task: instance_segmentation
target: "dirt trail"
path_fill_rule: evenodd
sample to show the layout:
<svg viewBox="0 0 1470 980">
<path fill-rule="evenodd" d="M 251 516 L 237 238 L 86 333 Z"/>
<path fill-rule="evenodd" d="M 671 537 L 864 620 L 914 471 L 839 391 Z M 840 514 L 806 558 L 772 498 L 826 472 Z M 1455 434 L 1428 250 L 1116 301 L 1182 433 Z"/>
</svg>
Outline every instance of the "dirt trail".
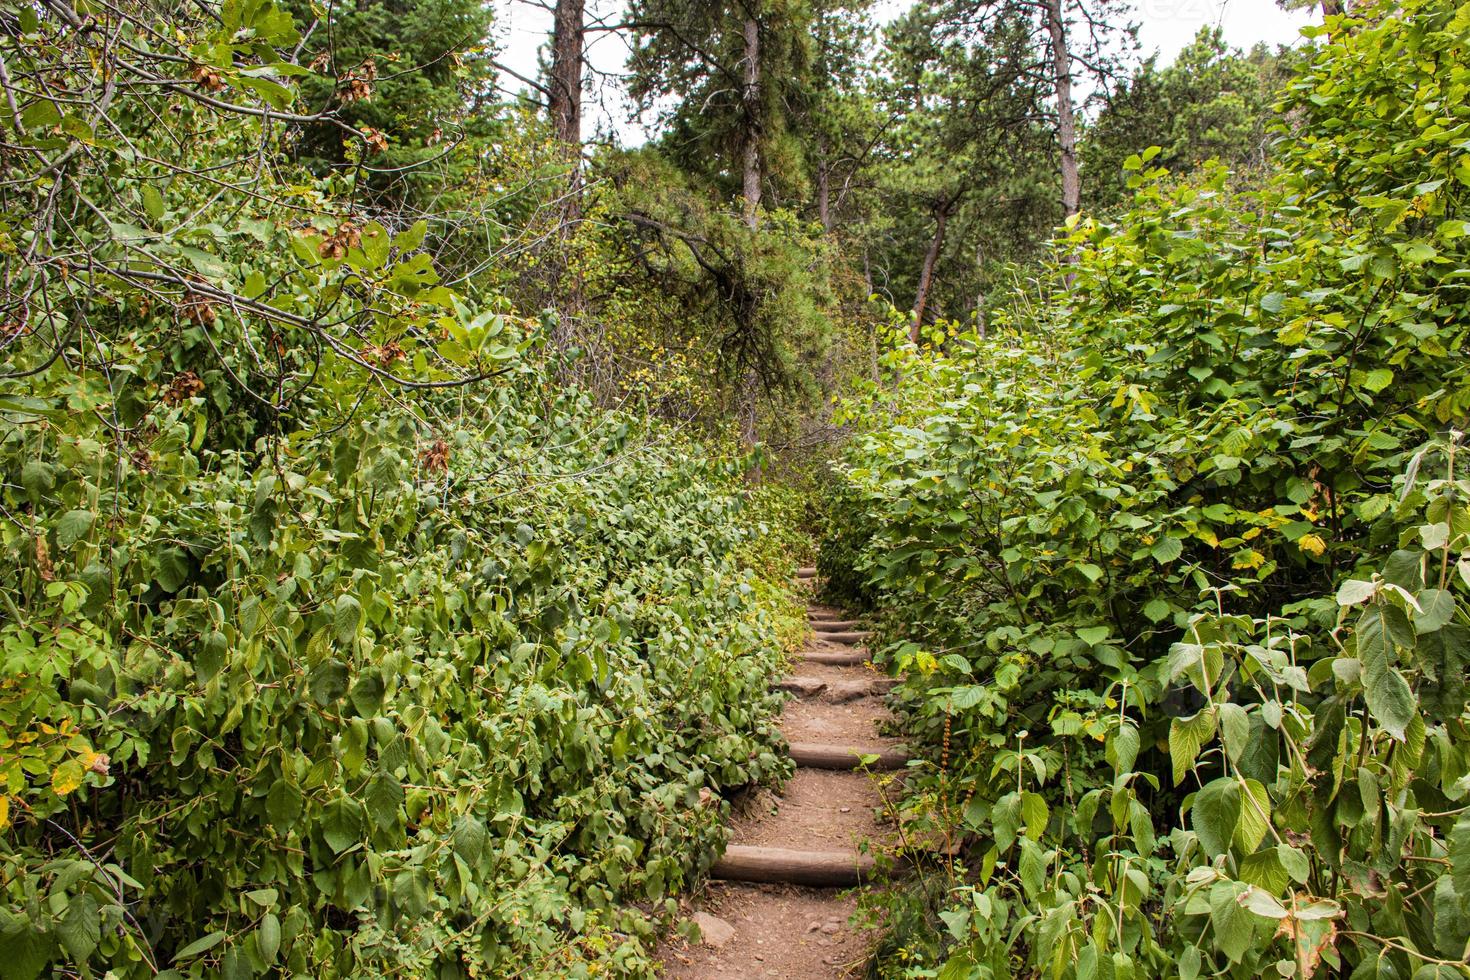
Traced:
<svg viewBox="0 0 1470 980">
<path fill-rule="evenodd" d="M 714 877 L 751 877 L 750 869 L 733 870 L 729 860 L 735 853 L 751 854 L 757 875 L 775 883 L 712 879 L 691 910 L 706 938 L 695 945 L 676 941 L 663 950 L 664 976 L 676 980 L 699 980 L 777 977 L 789 980 L 824 980 L 852 975 L 864 963 L 870 938 L 848 924 L 857 903 L 851 888 L 814 888 L 784 883 L 783 855 L 798 861 L 810 851 L 824 856 L 840 875 L 846 852 L 852 856 L 848 869 L 860 863 L 866 845 L 877 851 L 889 834 L 881 819 L 881 802 L 871 776 L 863 772 L 800 767 L 779 794 L 761 790 L 744 801 L 732 820 L 732 844 Z M 829 640 L 819 631 L 793 665 L 787 689 L 795 689 L 783 712 L 783 731 L 788 740 L 859 752 L 896 747 L 894 740 L 879 734 L 878 726 L 888 717 L 881 698 L 886 686 L 868 665 L 838 666 L 805 662 L 805 653 L 862 650 L 862 646 Z M 814 621 L 843 618 L 837 610 L 815 604 L 808 609 Z"/>
</svg>

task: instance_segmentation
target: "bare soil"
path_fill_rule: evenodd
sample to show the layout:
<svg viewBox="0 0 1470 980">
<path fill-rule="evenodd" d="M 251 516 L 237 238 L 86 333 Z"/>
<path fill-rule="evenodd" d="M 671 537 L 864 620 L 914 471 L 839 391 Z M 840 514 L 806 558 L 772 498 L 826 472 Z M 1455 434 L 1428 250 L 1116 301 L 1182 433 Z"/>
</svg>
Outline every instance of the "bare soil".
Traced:
<svg viewBox="0 0 1470 980">
<path fill-rule="evenodd" d="M 663 976 L 680 980 L 702 980 L 777 977 L 789 980 L 822 980 L 854 976 L 865 962 L 873 937 L 849 925 L 857 904 L 855 892 L 717 881 L 709 883 L 688 908 L 690 918 L 700 911 L 717 917 L 735 930 L 721 945 L 671 940 L 662 950 Z M 733 843 L 814 851 L 880 850 L 892 845 L 893 827 L 884 817 L 873 775 L 801 768 L 778 793 L 759 789 L 742 800 L 731 820 Z M 790 699 L 784 708 L 782 730 L 788 740 L 852 747 L 891 745 L 896 741 L 879 733 L 888 716 L 878 685 L 871 694 L 838 703 L 816 696 Z M 869 665 L 838 667 L 802 662 L 798 657 L 790 673 L 840 688 L 871 681 L 878 676 Z M 807 649 L 849 650 L 853 647 L 826 640 L 817 633 Z M 814 610 L 840 616 L 842 611 L 813 605 Z"/>
</svg>

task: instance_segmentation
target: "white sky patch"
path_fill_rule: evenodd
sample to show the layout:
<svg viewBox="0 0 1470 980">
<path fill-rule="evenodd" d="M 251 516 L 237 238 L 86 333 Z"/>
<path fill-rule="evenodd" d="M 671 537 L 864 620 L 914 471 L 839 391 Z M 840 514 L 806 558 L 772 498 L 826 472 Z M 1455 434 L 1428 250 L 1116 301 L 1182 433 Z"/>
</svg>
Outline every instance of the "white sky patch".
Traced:
<svg viewBox="0 0 1470 980">
<path fill-rule="evenodd" d="M 1160 66 L 1170 64 L 1181 49 L 1193 40 L 1201 26 L 1221 26 L 1227 44 L 1247 50 L 1257 43 L 1293 45 L 1301 41 L 1299 28 L 1321 20 L 1314 8 L 1285 12 L 1272 0 L 1135 0 L 1135 20 L 1140 24 L 1141 56 L 1158 53 Z M 633 112 L 617 81 L 625 66 L 629 48 L 621 37 L 611 33 L 595 33 L 588 37 L 588 61 L 594 74 L 587 91 L 584 118 L 585 137 L 613 135 L 625 145 L 637 145 L 652 137 L 650 129 L 631 117 Z M 542 51 L 547 48 L 553 19 L 549 10 L 523 0 L 493 0 L 499 61 L 517 74 L 540 79 Z M 611 21 L 622 15 L 623 7 L 619 0 L 588 0 L 588 18 L 602 16 Z M 913 0 L 880 0 L 875 9 L 875 18 L 883 24 L 913 5 Z M 507 92 L 521 91 L 527 86 L 509 75 L 502 75 L 501 82 Z"/>
</svg>

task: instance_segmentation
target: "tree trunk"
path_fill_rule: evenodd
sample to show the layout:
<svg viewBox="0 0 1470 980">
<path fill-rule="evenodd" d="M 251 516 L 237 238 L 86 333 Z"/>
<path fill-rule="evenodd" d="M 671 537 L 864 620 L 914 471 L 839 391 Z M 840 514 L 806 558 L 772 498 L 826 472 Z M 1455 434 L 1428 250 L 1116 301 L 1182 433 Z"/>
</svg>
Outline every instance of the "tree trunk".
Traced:
<svg viewBox="0 0 1470 980">
<path fill-rule="evenodd" d="M 558 348 L 566 347 L 574 337 L 576 325 L 584 310 L 581 276 L 569 272 L 570 243 L 581 215 L 582 171 L 582 115 L 585 31 L 584 16 L 585 0 L 556 0 L 553 25 L 552 60 L 548 82 L 550 115 L 555 139 L 570 169 L 564 197 L 559 208 L 557 232 L 558 245 L 548 266 L 563 295 L 561 315 L 552 338 Z"/>
<path fill-rule="evenodd" d="M 976 299 L 976 308 L 975 312 L 977 336 L 981 339 L 985 339 L 987 335 L 987 320 L 985 310 L 985 294 L 983 286 L 977 288 Z M 983 268 L 984 256 L 983 243 L 977 243 L 975 259 L 975 266 L 977 277 L 983 276 Z"/>
<path fill-rule="evenodd" d="M 1077 163 L 1075 118 L 1071 91 L 1070 62 L 1062 10 L 1062 0 L 1047 0 L 1046 21 L 1050 36 L 1057 105 L 1057 133 L 1060 152 L 1060 167 L 1062 182 L 1062 200 L 1065 217 L 1070 217 L 1080 210 L 1080 180 Z"/>
<path fill-rule="evenodd" d="M 552 62 L 550 73 L 550 112 L 555 139 L 580 151 L 582 139 L 581 130 L 584 54 L 584 0 L 556 0 L 554 15 Z"/>
<path fill-rule="evenodd" d="M 950 202 L 945 202 L 935 211 L 935 233 L 924 258 L 913 310 L 913 319 L 910 330 L 910 341 L 916 344 L 919 342 L 921 329 L 933 278 L 933 273 L 943 246 L 949 212 L 951 206 Z"/>
<path fill-rule="evenodd" d="M 759 23 L 753 16 L 744 21 L 744 89 L 745 127 L 743 153 L 743 193 L 745 222 L 752 229 L 757 227 L 762 188 L 760 152 L 760 139 L 761 133 Z"/>
<path fill-rule="evenodd" d="M 819 147 L 819 152 L 817 168 L 817 206 L 819 221 L 824 232 L 830 232 L 832 228 L 830 209 L 830 178 L 825 139 Z"/>
</svg>

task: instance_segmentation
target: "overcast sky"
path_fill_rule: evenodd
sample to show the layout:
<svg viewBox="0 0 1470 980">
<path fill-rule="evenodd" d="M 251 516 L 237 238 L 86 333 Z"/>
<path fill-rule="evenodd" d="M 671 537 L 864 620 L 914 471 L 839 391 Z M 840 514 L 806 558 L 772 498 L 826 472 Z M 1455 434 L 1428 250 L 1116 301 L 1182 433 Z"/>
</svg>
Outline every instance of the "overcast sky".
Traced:
<svg viewBox="0 0 1470 980">
<path fill-rule="evenodd" d="M 1201 26 L 1219 24 L 1229 45 L 1247 49 L 1262 40 L 1270 45 L 1297 43 L 1300 27 L 1318 18 L 1314 9 L 1283 11 L 1274 0 L 1134 0 L 1143 54 L 1158 52 L 1161 64 L 1168 64 L 1195 35 Z M 540 50 L 546 45 L 551 27 L 551 13 L 524 0 L 494 0 L 501 63 L 524 77 L 538 77 Z M 642 127 L 628 121 L 629 108 L 617 98 L 616 86 L 608 84 L 589 89 L 585 120 L 590 131 L 616 132 L 624 143 L 640 142 L 647 137 Z M 612 33 L 589 35 L 588 59 L 594 71 L 614 76 L 621 72 L 627 55 L 626 43 Z M 588 16 L 615 16 L 624 6 L 622 0 L 587 0 Z M 881 22 L 912 6 L 912 0 L 880 0 L 876 15 Z M 525 87 L 509 75 L 501 82 L 513 92 Z"/>
</svg>

